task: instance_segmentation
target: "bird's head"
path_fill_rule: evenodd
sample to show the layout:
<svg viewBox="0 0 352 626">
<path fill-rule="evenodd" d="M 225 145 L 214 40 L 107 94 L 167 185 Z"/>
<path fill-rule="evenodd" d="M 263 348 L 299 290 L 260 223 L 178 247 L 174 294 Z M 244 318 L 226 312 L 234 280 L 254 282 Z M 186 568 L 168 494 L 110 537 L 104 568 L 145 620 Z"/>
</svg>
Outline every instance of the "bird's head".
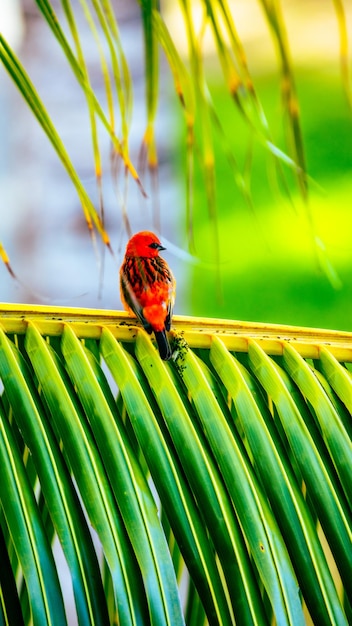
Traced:
<svg viewBox="0 0 352 626">
<path fill-rule="evenodd" d="M 159 239 L 154 233 L 147 231 L 141 231 L 132 236 L 127 245 L 126 250 L 126 257 L 145 257 L 149 258 L 158 257 L 159 251 L 166 250 L 161 244 Z"/>
</svg>

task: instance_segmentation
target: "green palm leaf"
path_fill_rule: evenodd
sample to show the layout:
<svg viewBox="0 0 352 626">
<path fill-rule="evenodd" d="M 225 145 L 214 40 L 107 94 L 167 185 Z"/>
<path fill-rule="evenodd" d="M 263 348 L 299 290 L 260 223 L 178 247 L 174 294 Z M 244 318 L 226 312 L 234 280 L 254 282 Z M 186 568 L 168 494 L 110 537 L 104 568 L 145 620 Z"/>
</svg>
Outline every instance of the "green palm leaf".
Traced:
<svg viewBox="0 0 352 626">
<path fill-rule="evenodd" d="M 110 489 L 107 476 L 82 410 L 61 359 L 42 337 L 35 326 L 31 324 L 26 334 L 26 349 L 54 420 L 54 426 L 57 430 L 57 435 L 64 443 L 63 452 L 70 468 L 76 479 L 79 490 L 91 523 L 98 533 L 111 576 L 115 602 L 118 609 L 121 624 L 138 624 L 138 613 L 143 614 L 146 610 L 145 598 L 139 570 L 117 506 Z"/>
<path fill-rule="evenodd" d="M 344 623 L 344 619 L 337 595 L 314 525 L 293 472 L 286 458 L 285 452 L 277 433 L 273 427 L 271 417 L 256 386 L 255 382 L 244 367 L 237 363 L 215 337 L 211 351 L 211 359 L 226 388 L 233 398 L 237 413 L 251 452 L 254 466 L 257 467 L 292 560 L 295 567 L 302 592 L 307 599 L 308 607 L 315 621 L 322 624 Z M 309 593 L 304 592 L 308 583 Z"/>
<path fill-rule="evenodd" d="M 183 555 L 199 594 L 204 598 L 207 615 L 211 623 L 231 623 L 231 613 L 228 609 L 220 575 L 213 550 L 200 516 L 195 499 L 190 490 L 181 465 L 166 431 L 162 429 L 158 422 L 159 413 L 157 407 L 150 396 L 150 391 L 136 362 L 115 340 L 106 328 L 102 333 L 101 346 L 102 354 L 118 385 L 139 444 L 143 452 L 161 501 L 163 508 L 172 524 L 172 528 L 179 545 L 183 547 Z"/>
<path fill-rule="evenodd" d="M 158 520 L 155 503 L 144 476 L 135 456 L 125 430 L 119 426 L 117 408 L 100 371 L 101 381 L 96 374 L 97 363 L 92 363 L 94 356 L 87 353 L 68 325 L 63 331 L 62 348 L 68 371 L 84 409 L 91 427 L 107 473 L 118 506 L 138 561 L 146 590 L 152 623 L 179 624 L 183 623 L 176 590 L 176 582 L 165 539 Z"/>
<path fill-rule="evenodd" d="M 1 353 L 0 362 L 0 373 L 9 402 L 13 409 L 13 416 L 31 453 L 51 517 L 63 547 L 67 549 L 66 556 L 71 569 L 78 614 L 83 624 L 94 620 L 97 624 L 106 624 L 107 614 L 106 607 L 104 613 L 104 598 L 102 585 L 98 577 L 91 577 L 90 572 L 97 571 L 96 555 L 80 504 L 65 465 L 62 461 L 62 455 L 47 422 L 43 425 L 45 410 L 41 404 L 22 355 L 18 353 L 14 346 L 1 331 L 0 336 Z"/>
<path fill-rule="evenodd" d="M 41 625 L 67 624 L 66 620 L 62 596 L 56 569 L 50 548 L 31 487 L 22 461 L 21 454 L 11 430 L 10 424 L 5 417 L 1 414 L 0 443 L 2 475 L 0 494 L 3 513 L 2 524 L 3 528 L 7 528 L 11 536 L 27 587 L 30 605 L 35 623 Z"/>
<path fill-rule="evenodd" d="M 351 619 L 352 514 L 348 494 L 352 457 L 347 455 L 351 441 L 349 402 L 350 375 L 347 366 L 352 359 L 352 336 L 348 333 L 295 329 L 213 320 L 175 319 L 174 347 L 179 351 L 175 362 L 163 363 L 149 337 L 121 313 L 3 305 L 0 338 L 0 374 L 3 386 L 0 420 L 1 488 L 1 616 L 6 623 L 62 623 L 66 620 L 61 588 L 51 545 L 58 536 L 71 575 L 79 624 L 197 624 L 280 624 L 306 624 L 306 605 L 314 624 L 348 624 Z M 97 539 L 93 544 L 87 520 L 94 529 Z"/>
</svg>

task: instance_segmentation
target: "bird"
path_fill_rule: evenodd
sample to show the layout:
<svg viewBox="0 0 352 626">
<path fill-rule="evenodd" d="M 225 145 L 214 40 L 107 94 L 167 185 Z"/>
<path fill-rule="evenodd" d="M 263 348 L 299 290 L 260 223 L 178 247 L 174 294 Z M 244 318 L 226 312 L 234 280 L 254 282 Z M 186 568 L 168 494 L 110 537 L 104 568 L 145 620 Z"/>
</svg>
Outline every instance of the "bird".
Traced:
<svg viewBox="0 0 352 626">
<path fill-rule="evenodd" d="M 166 249 L 155 234 L 149 231 L 142 231 L 133 235 L 127 243 L 125 254 L 120 270 L 120 293 L 123 307 L 131 314 L 136 316 L 149 334 L 154 333 L 161 359 L 166 361 L 173 357 L 167 334 L 170 329 L 174 303 L 176 283 L 172 273 L 167 263 L 158 253 Z"/>
</svg>

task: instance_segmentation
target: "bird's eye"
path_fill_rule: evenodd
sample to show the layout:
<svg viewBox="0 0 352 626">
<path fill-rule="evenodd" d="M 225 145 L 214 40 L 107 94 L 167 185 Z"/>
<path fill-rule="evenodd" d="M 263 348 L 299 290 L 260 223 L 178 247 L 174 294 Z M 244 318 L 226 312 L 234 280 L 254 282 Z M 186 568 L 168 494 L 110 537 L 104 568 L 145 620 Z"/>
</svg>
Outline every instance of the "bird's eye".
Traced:
<svg viewBox="0 0 352 626">
<path fill-rule="evenodd" d="M 159 244 L 155 242 L 154 242 L 150 244 L 149 243 L 149 247 L 155 249 L 159 249 Z"/>
</svg>

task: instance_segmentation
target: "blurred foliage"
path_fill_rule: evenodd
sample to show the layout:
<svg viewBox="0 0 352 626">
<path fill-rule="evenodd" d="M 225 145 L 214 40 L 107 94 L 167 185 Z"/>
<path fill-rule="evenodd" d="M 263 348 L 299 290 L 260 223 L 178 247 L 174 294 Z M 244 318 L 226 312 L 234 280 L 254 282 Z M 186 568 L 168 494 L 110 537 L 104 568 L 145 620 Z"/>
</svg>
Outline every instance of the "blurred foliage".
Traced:
<svg viewBox="0 0 352 626">
<path fill-rule="evenodd" d="M 312 181 L 308 205 L 312 218 L 314 232 L 293 183 L 285 173 L 288 189 L 282 185 L 282 177 L 275 164 L 263 147 L 252 142 L 249 132 L 217 79 L 213 77 L 213 91 L 214 103 L 226 131 L 226 141 L 235 148 L 239 162 L 245 170 L 246 160 L 251 159 L 251 180 L 254 210 L 248 207 L 239 189 L 234 189 L 232 172 L 219 137 L 216 143 L 217 202 L 221 216 L 219 228 L 220 250 L 220 272 L 213 266 L 212 279 L 202 265 L 192 270 L 190 295 L 194 314 L 250 320 L 278 322 L 319 327 L 352 329 L 351 300 L 352 290 L 351 257 L 350 171 L 352 152 L 351 142 L 352 120 L 341 85 L 340 75 L 330 68 L 319 71 L 307 67 L 296 71 L 308 168 Z M 209 226 L 204 216 L 205 195 L 200 168 L 195 167 L 194 229 L 196 236 L 196 253 L 204 263 L 212 263 Z M 256 78 L 256 85 L 272 129 L 276 129 L 279 146 L 283 140 L 284 124 L 280 104 L 277 76 L 265 74 Z M 313 242 L 314 237 L 319 238 L 318 245 L 326 246 L 327 256 L 338 276 L 336 285 L 332 285 L 320 265 Z"/>
<path fill-rule="evenodd" d="M 125 231 L 131 235 L 127 180 L 129 176 L 137 183 L 142 197 L 148 173 L 152 180 L 153 226 L 160 231 L 156 129 L 159 100 L 159 70 L 161 50 L 167 61 L 183 116 L 182 131 L 177 130 L 175 155 L 181 153 L 180 176 L 184 182 L 184 207 L 177 207 L 190 251 L 200 258 L 190 278 L 190 295 L 194 314 L 350 329 L 349 306 L 351 285 L 348 252 L 350 247 L 348 210 L 351 118 L 349 110 L 348 37 L 344 3 L 340 0 L 327 0 L 323 3 L 302 4 L 302 24 L 306 18 L 314 28 L 314 10 L 330 10 L 329 23 L 335 29 L 336 51 L 334 72 L 323 62 L 310 69 L 299 69 L 291 59 L 285 4 L 277 0 L 254 0 L 245 7 L 250 18 L 252 9 L 259 11 L 266 36 L 266 45 L 275 45 L 278 65 L 257 76 L 248 61 L 245 41 L 238 29 L 236 7 L 226 0 L 183 0 L 159 3 L 154 0 L 139 0 L 144 47 L 144 62 L 146 122 L 140 138 L 141 146 L 138 163 L 132 163 L 129 138 L 132 117 L 133 81 L 120 34 L 120 26 L 111 0 L 54 3 L 49 0 L 33 0 L 60 45 L 68 64 L 86 99 L 92 138 L 92 159 L 97 183 L 98 211 L 75 169 L 40 97 L 20 61 L 0 33 L 0 58 L 50 140 L 76 188 L 93 242 L 97 233 L 112 253 L 109 236 L 105 228 L 103 192 L 106 173 L 102 171 L 98 127 L 110 138 L 112 170 Z M 95 91 L 81 39 L 79 12 L 83 12 L 91 32 L 91 41 L 100 60 L 105 93 L 101 103 Z M 260 61 L 262 49 L 259 45 L 250 55 Z M 5 250 L 0 246 L 1 258 L 9 266 Z M 174 110 L 175 128 L 180 120 Z M 341 71 L 338 76 L 339 42 Z"/>
</svg>

